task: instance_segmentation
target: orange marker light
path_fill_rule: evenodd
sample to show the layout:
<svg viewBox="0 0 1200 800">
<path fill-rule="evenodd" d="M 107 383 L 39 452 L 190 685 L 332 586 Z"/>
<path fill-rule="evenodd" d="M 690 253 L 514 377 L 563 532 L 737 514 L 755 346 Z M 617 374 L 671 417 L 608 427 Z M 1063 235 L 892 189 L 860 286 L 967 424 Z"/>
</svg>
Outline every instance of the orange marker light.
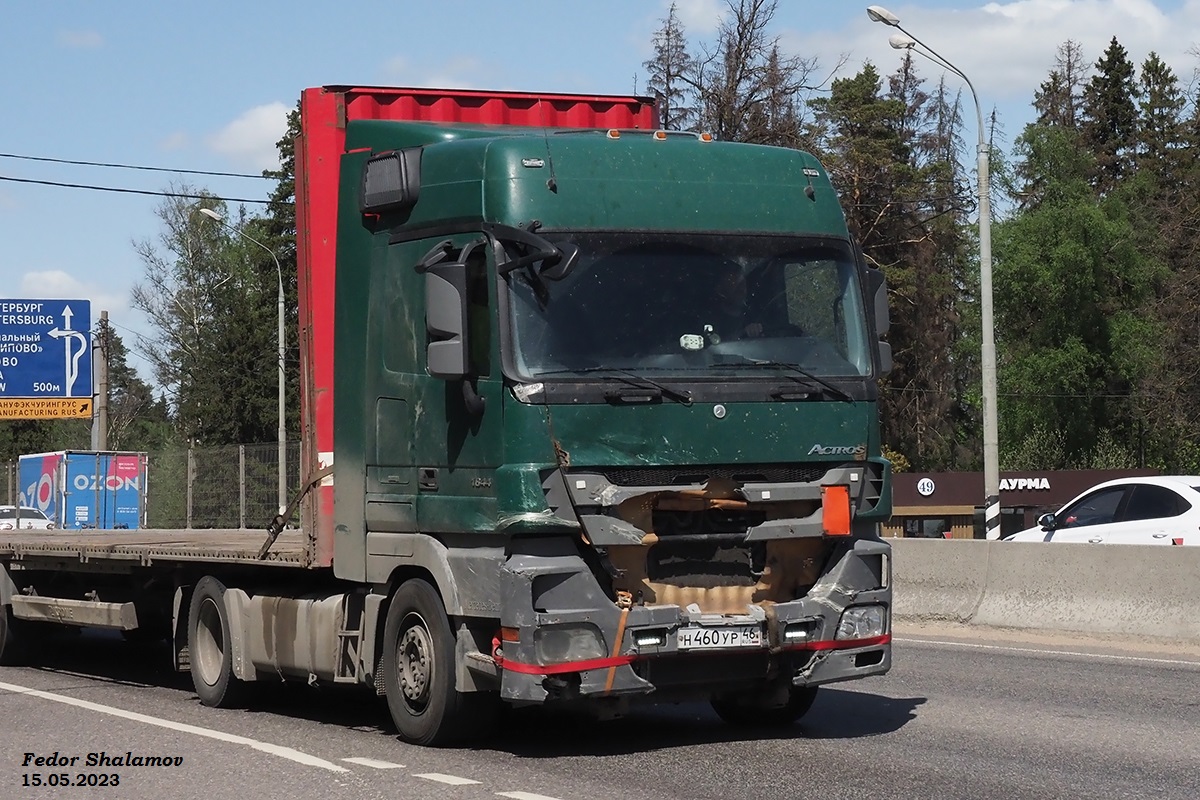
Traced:
<svg viewBox="0 0 1200 800">
<path fill-rule="evenodd" d="M 607 132 L 607 137 L 611 139 L 620 139 L 620 131 L 616 129 L 609 129 Z"/>
<path fill-rule="evenodd" d="M 848 536 L 851 532 L 851 515 L 849 487 L 844 485 L 822 486 L 822 522 L 824 534 L 830 536 Z"/>
<path fill-rule="evenodd" d="M 700 141 L 705 142 L 709 142 L 713 141 L 713 137 L 711 133 L 701 133 L 699 136 Z"/>
<path fill-rule="evenodd" d="M 520 633 L 518 628 L 502 627 L 500 630 L 500 639 L 504 642 L 520 642 Z"/>
<path fill-rule="evenodd" d="M 667 139 L 667 135 L 666 131 L 662 130 L 658 130 L 654 132 L 653 136 L 655 140 L 663 141 Z"/>
</svg>

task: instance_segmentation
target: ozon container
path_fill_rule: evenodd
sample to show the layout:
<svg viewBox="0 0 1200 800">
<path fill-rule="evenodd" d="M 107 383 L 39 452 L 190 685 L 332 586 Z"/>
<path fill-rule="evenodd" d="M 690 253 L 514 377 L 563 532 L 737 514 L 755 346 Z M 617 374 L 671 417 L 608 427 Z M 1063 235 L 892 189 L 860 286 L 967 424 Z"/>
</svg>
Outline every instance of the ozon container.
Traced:
<svg viewBox="0 0 1200 800">
<path fill-rule="evenodd" d="M 142 526 L 145 516 L 145 494 L 147 474 L 147 457 L 145 453 L 125 452 L 58 451 L 19 456 L 20 505 L 40 510 L 60 529 L 136 529 Z"/>
</svg>

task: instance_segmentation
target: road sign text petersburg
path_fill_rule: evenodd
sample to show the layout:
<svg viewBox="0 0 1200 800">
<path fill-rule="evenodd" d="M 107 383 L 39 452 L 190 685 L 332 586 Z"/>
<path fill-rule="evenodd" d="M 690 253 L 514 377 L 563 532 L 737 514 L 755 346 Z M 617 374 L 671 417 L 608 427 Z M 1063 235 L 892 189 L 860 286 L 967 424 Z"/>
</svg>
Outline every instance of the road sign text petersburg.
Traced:
<svg viewBox="0 0 1200 800">
<path fill-rule="evenodd" d="M 92 381 L 90 320 L 90 300 L 16 300 L 0 299 L 0 418 L 59 418 L 91 416 L 93 392 Z"/>
</svg>

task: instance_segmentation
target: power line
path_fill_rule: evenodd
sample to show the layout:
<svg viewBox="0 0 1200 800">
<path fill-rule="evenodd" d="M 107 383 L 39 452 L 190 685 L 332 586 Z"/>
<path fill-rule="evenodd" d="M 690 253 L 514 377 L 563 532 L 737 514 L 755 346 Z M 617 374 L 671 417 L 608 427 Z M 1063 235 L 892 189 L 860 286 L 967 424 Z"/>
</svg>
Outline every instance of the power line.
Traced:
<svg viewBox="0 0 1200 800">
<path fill-rule="evenodd" d="M 236 203 L 263 204 L 272 204 L 272 200 L 223 197 L 209 194 L 205 195 L 146 190 L 71 183 L 19 178 L 0 175 L 0 181 L 5 181 L 58 187 L 131 194 L 201 200 L 208 199 L 213 199 Z"/>
<path fill-rule="evenodd" d="M 224 177 L 247 178 L 268 180 L 273 178 L 259 174 L 254 174 L 214 171 L 169 168 L 113 163 L 73 160 L 5 153 L 0 153 L 0 158 L 4 158 L 53 163 L 149 171 Z"/>
</svg>

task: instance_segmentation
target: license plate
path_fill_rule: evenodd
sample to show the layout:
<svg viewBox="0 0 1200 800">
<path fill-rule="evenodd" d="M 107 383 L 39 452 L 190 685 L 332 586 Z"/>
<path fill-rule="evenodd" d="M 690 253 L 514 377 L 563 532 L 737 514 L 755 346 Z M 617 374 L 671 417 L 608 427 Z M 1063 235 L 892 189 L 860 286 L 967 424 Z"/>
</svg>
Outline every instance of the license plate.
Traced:
<svg viewBox="0 0 1200 800">
<path fill-rule="evenodd" d="M 731 626 L 715 627 L 687 626 L 677 630 L 677 645 L 679 649 L 712 649 L 758 647 L 762 647 L 762 631 L 760 626 Z"/>
</svg>

